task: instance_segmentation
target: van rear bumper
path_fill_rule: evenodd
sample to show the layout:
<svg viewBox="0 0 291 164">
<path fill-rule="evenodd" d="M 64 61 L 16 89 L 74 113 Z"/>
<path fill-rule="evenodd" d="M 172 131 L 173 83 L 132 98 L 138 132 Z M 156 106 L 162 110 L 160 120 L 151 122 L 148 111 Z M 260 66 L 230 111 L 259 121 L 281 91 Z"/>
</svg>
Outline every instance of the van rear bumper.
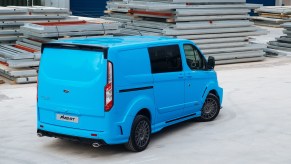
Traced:
<svg viewBox="0 0 291 164">
<path fill-rule="evenodd" d="M 91 131 L 66 127 L 53 125 L 44 123 L 38 122 L 37 132 L 39 132 L 43 134 L 43 136 L 60 138 L 79 142 L 92 144 L 94 142 L 100 142 L 103 144 L 120 144 L 128 142 L 128 136 L 122 135 L 114 135 L 110 133 L 102 131 Z"/>
<path fill-rule="evenodd" d="M 41 136 L 52 137 L 68 140 L 77 142 L 89 144 L 98 143 L 101 145 L 103 145 L 107 144 L 104 140 L 98 139 L 94 139 L 79 137 L 67 135 L 55 133 L 51 132 L 38 129 L 37 132 L 37 134 L 41 134 Z"/>
</svg>

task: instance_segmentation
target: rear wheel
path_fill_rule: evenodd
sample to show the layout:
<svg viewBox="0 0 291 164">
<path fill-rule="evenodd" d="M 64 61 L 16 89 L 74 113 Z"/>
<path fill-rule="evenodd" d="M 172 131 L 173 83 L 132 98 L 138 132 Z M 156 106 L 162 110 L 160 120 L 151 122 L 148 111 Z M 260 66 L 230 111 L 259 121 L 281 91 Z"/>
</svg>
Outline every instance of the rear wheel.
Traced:
<svg viewBox="0 0 291 164">
<path fill-rule="evenodd" d="M 203 107 L 201 111 L 201 117 L 199 119 L 200 121 L 204 121 L 205 122 L 214 120 L 218 115 L 220 111 L 220 105 L 219 100 L 217 96 L 211 93 L 210 92 L 206 99 L 204 103 Z"/>
<path fill-rule="evenodd" d="M 151 126 L 150 122 L 148 118 L 142 115 L 137 115 L 133 122 L 132 126 L 131 133 L 128 143 L 125 144 L 125 146 L 128 150 L 136 152 L 139 152 L 145 150 L 148 145 L 150 141 L 151 133 Z"/>
</svg>

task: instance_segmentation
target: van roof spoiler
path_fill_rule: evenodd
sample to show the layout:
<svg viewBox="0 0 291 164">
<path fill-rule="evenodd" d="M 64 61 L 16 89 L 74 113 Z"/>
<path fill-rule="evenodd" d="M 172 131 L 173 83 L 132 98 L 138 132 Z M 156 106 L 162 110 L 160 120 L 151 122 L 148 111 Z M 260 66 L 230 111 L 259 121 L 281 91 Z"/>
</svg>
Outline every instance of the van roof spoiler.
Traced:
<svg viewBox="0 0 291 164">
<path fill-rule="evenodd" d="M 94 51 L 103 52 L 105 60 L 106 58 L 107 60 L 108 53 L 108 49 L 110 48 L 98 45 L 92 45 L 80 44 L 64 43 L 43 43 L 41 47 L 41 53 L 43 53 L 44 48 L 57 48 L 74 49 L 79 49 L 79 50 L 81 49 L 90 51 Z"/>
</svg>

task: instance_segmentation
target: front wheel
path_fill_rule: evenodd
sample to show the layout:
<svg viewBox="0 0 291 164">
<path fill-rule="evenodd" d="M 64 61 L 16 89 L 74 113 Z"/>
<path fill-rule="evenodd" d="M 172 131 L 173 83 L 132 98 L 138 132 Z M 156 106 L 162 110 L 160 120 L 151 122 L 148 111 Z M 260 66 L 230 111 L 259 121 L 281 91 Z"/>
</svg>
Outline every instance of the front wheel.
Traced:
<svg viewBox="0 0 291 164">
<path fill-rule="evenodd" d="M 201 121 L 206 122 L 214 120 L 218 115 L 220 111 L 220 105 L 219 100 L 217 96 L 211 93 L 210 92 L 206 99 L 204 103 L 203 107 L 201 111 L 201 117 L 198 119 Z"/>
<path fill-rule="evenodd" d="M 125 147 L 129 150 L 135 152 L 139 152 L 145 150 L 148 145 L 150 141 L 151 133 L 151 126 L 150 122 L 148 118 L 142 115 L 138 115 L 134 120 L 132 126 L 130 137 L 128 143 L 125 144 Z"/>
</svg>

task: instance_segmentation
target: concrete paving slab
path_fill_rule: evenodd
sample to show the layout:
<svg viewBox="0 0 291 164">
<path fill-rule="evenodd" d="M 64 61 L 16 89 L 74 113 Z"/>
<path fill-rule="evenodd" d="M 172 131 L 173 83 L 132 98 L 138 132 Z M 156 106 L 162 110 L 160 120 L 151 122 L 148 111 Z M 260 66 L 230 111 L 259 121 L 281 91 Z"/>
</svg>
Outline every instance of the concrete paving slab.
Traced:
<svg viewBox="0 0 291 164">
<path fill-rule="evenodd" d="M 218 74 L 220 85 L 225 89 L 223 107 L 219 116 L 215 121 L 207 123 L 202 123 L 193 121 L 189 121 L 173 126 L 169 127 L 154 135 L 148 149 L 140 153 L 133 153 L 125 151 L 122 146 L 107 146 L 99 148 L 94 148 L 89 145 L 70 142 L 52 138 L 38 138 L 36 135 L 36 84 L 22 85 L 0 85 L 0 163 L 41 163 L 48 164 L 52 163 L 56 164 L 73 163 L 108 163 L 112 164 L 169 163 L 217 163 L 256 164 L 260 163 L 267 164 L 286 164 L 291 162 L 291 124 L 290 120 L 291 112 L 291 103 L 290 99 L 291 81 L 290 71 L 291 67 L 291 56 L 284 56 L 286 57 L 268 59 L 264 62 L 239 64 L 219 66 L 216 69 Z"/>
</svg>

